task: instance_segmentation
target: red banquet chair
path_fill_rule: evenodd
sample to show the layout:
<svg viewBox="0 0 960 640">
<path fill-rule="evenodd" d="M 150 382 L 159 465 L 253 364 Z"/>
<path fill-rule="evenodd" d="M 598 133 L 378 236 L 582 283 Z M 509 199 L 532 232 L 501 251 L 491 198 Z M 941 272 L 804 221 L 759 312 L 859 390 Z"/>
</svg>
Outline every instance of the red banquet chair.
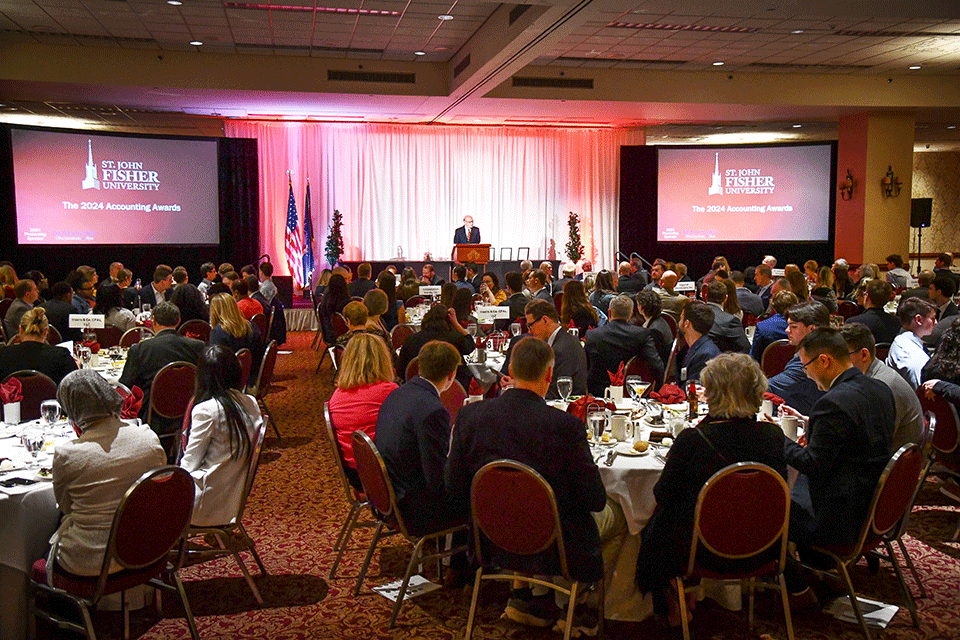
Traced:
<svg viewBox="0 0 960 640">
<path fill-rule="evenodd" d="M 236 352 L 236 356 L 241 370 L 241 388 L 244 389 L 248 386 L 250 375 L 252 368 L 252 352 L 247 348 L 243 348 Z"/>
<path fill-rule="evenodd" d="M 262 407 L 265 419 L 269 421 L 275 432 L 278 438 L 282 437 L 277 427 L 270 411 L 265 402 L 265 398 L 269 392 L 272 382 L 274 374 L 277 356 L 278 348 L 276 341 L 271 340 L 266 349 L 262 359 L 255 384 L 248 388 L 248 393 L 254 396 Z"/>
<path fill-rule="evenodd" d="M 467 396 L 467 394 L 462 385 L 459 381 L 454 380 L 450 387 L 441 394 L 440 398 L 443 404 L 447 409 L 450 414 L 451 420 L 451 426 L 455 421 L 459 411 L 462 407 Z"/>
<path fill-rule="evenodd" d="M 764 350 L 761 357 L 761 368 L 764 374 L 768 379 L 783 372 L 788 362 L 793 358 L 798 348 L 785 339 L 781 339 L 769 344 Z"/>
<path fill-rule="evenodd" d="M 934 392 L 929 398 L 921 387 L 917 392 L 923 410 L 935 416 L 935 427 L 932 432 L 930 454 L 927 458 L 924 471 L 924 479 L 929 472 L 932 465 L 937 462 L 955 477 L 960 477 L 960 418 L 954 405 L 942 396 Z M 950 539 L 955 542 L 960 536 L 960 519 Z"/>
<path fill-rule="evenodd" d="M 197 367 L 190 363 L 179 361 L 168 364 L 159 370 L 151 383 L 146 422 L 152 426 L 159 422 L 166 423 L 183 420 L 189 409 L 196 391 L 197 381 Z M 167 450 L 172 460 L 176 460 L 182 448 L 182 429 L 169 433 L 161 431 L 159 437 L 161 441 L 173 439 L 175 444 Z"/>
<path fill-rule="evenodd" d="M 268 337 L 267 330 L 268 332 L 268 321 L 266 315 L 263 313 L 258 313 L 253 315 L 250 320 L 258 329 L 263 340 Z"/>
<path fill-rule="evenodd" d="M 645 395 L 659 387 L 660 380 L 653 372 L 646 360 L 639 356 L 634 356 L 628 361 L 624 367 L 624 378 L 631 376 L 638 376 L 651 385 L 645 392 Z M 625 397 L 630 397 L 630 393 L 624 384 Z"/>
<path fill-rule="evenodd" d="M 96 637 L 90 612 L 104 596 L 124 591 L 141 584 L 178 593 L 192 638 L 199 640 L 193 616 L 178 572 L 184 557 L 185 541 L 194 503 L 194 482 L 189 473 L 177 466 L 164 466 L 144 474 L 126 492 L 115 513 L 100 573 L 94 577 L 77 576 L 60 571 L 57 565 L 47 566 L 45 558 L 34 563 L 30 583 L 32 593 L 27 602 L 31 625 L 36 617 L 42 618 L 61 629 L 74 631 L 92 639 Z M 82 624 L 64 616 L 62 598 L 72 602 L 81 614 Z M 129 613 L 126 607 L 126 598 L 122 596 L 124 639 L 129 638 Z M 171 582 L 160 580 L 165 574 Z M 119 565 L 123 570 L 110 571 Z"/>
<path fill-rule="evenodd" d="M 41 417 L 40 406 L 43 401 L 51 399 L 56 399 L 57 385 L 51 378 L 41 372 L 34 370 L 22 370 L 11 373 L 1 381 L 5 383 L 14 377 L 20 381 L 22 394 L 20 417 L 21 422 L 39 419 Z"/>
<path fill-rule="evenodd" d="M 404 325 L 398 324 L 390 331 L 391 345 L 396 352 L 400 349 L 408 337 L 414 334 L 413 328 L 408 325 Z"/>
<path fill-rule="evenodd" d="M 200 340 L 204 342 L 209 342 L 210 334 L 212 329 L 209 323 L 201 319 L 192 319 L 180 325 L 178 329 L 178 334 L 184 336 Z"/>
<path fill-rule="evenodd" d="M 110 348 L 119 345 L 123 332 L 118 327 L 112 326 L 106 326 L 102 328 L 94 329 L 93 330 L 96 336 L 96 340 L 102 349 Z"/>
<path fill-rule="evenodd" d="M 150 338 L 154 335 L 151 329 L 144 327 L 133 327 L 127 331 L 122 335 L 119 343 L 122 348 L 126 349 L 139 342 Z"/>
</svg>

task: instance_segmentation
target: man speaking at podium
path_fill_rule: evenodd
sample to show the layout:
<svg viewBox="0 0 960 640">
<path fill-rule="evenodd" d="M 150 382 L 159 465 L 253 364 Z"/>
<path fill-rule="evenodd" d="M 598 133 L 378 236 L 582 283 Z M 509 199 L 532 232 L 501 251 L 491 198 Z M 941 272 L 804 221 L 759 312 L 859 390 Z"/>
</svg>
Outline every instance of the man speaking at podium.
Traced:
<svg viewBox="0 0 960 640">
<path fill-rule="evenodd" d="M 473 226 L 473 218 L 468 215 L 463 218 L 464 225 L 455 230 L 453 244 L 479 244 L 481 241 L 479 229 Z"/>
</svg>

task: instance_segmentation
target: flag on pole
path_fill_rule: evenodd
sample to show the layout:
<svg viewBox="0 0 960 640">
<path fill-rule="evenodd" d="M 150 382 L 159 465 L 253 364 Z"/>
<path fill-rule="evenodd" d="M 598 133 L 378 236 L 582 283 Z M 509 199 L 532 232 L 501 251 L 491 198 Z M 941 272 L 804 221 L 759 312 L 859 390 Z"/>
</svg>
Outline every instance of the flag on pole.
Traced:
<svg viewBox="0 0 960 640">
<path fill-rule="evenodd" d="M 303 250 L 302 269 L 304 283 L 310 283 L 314 267 L 314 256 L 312 246 L 313 237 L 311 212 L 310 191 L 309 179 L 307 179 L 304 209 L 303 238 Z"/>
<path fill-rule="evenodd" d="M 303 257 L 303 246 L 301 234 L 292 186 L 292 180 L 288 177 L 289 190 L 288 207 L 285 232 L 285 254 L 287 265 L 293 279 L 293 285 L 303 287 L 302 261 Z"/>
</svg>

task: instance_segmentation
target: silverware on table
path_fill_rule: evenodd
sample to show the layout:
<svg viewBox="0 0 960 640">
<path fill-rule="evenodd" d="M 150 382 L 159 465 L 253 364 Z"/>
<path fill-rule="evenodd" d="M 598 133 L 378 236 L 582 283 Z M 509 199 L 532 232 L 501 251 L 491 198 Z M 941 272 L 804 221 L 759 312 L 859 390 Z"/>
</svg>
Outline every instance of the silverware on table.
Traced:
<svg viewBox="0 0 960 640">
<path fill-rule="evenodd" d="M 607 467 L 612 466 L 613 463 L 618 454 L 618 453 L 615 449 L 608 452 L 607 459 L 603 462 Z"/>
</svg>

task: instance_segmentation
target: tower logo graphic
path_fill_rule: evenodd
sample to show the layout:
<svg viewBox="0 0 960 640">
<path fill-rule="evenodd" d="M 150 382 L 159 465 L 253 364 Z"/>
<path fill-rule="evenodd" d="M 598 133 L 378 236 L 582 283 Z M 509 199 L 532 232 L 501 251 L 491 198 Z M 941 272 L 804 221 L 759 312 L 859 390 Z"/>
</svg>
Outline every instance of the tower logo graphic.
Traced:
<svg viewBox="0 0 960 640">
<path fill-rule="evenodd" d="M 82 182 L 82 189 L 86 190 L 91 189 L 100 189 L 100 181 L 97 177 L 97 170 L 92 157 L 92 147 L 91 142 L 88 138 L 88 160 L 85 168 L 86 172 L 86 176 Z"/>
<path fill-rule="evenodd" d="M 723 191 L 721 183 L 721 175 L 719 171 L 719 154 L 717 151 L 715 159 L 715 170 L 712 176 L 712 183 L 708 191 L 708 195 L 722 195 Z"/>
</svg>

